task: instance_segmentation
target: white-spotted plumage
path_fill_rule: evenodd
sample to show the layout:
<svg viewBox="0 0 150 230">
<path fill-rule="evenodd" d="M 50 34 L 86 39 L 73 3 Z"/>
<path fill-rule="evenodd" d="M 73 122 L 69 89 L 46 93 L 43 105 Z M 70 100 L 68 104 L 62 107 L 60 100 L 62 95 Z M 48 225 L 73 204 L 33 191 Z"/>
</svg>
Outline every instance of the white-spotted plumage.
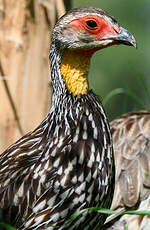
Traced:
<svg viewBox="0 0 150 230">
<path fill-rule="evenodd" d="M 111 158 L 112 156 L 112 149 L 109 128 L 105 132 L 100 129 L 93 139 L 94 133 L 92 123 L 101 124 L 101 120 L 105 115 L 104 111 L 100 109 L 101 105 L 95 95 L 91 91 L 86 95 L 84 95 L 79 98 L 68 94 L 69 100 L 72 105 L 72 113 L 73 121 L 69 115 L 64 119 L 64 114 L 59 111 L 63 111 L 65 106 L 63 101 L 58 105 L 59 119 L 56 112 L 55 117 L 51 111 L 48 116 L 36 130 L 22 138 L 18 143 L 12 146 L 2 155 L 1 160 L 2 166 L 0 170 L 0 189 L 2 196 L 8 185 L 12 191 L 15 187 L 20 179 L 24 182 L 24 187 L 21 183 L 16 193 L 12 193 L 11 204 L 6 195 L 5 201 L 1 201 L 1 205 L 8 206 L 12 204 L 20 208 L 23 204 L 27 209 L 22 208 L 22 225 L 16 225 L 21 229 L 28 229 L 33 228 L 37 230 L 44 228 L 48 229 L 50 225 L 58 225 L 65 222 L 75 211 L 80 208 L 82 203 L 82 208 L 99 205 L 101 200 L 95 199 L 97 196 L 97 192 L 102 193 L 101 189 L 104 190 L 101 179 L 98 178 L 106 164 L 100 166 L 100 162 L 104 160 L 105 154 L 101 155 L 101 149 L 105 148 L 105 153 L 111 148 Z M 73 229 L 81 228 L 86 218 L 84 217 L 77 224 L 75 223 Z M 103 146 L 102 140 L 104 132 L 107 137 L 107 145 Z M 110 177 L 108 180 L 110 185 L 112 174 L 112 165 L 109 163 L 109 171 Z M 40 135 L 44 138 L 39 142 L 39 138 L 33 138 L 37 135 Z M 54 133 L 60 133 L 62 138 L 55 137 Z M 92 106 L 94 100 L 98 101 L 98 106 Z M 78 106 L 80 112 L 77 115 L 75 110 Z M 87 216 L 90 220 L 93 215 L 88 213 Z M 9 158 L 9 171 L 6 163 Z M 6 170 L 8 174 L 4 178 L 3 176 Z M 22 155 L 19 155 L 19 148 Z M 94 184 L 95 179 L 98 183 Z M 91 115 L 93 111 L 93 109 L 95 114 Z M 69 225 L 66 229 L 70 229 Z M 65 207 L 67 203 L 68 208 Z M 60 128 L 57 127 L 61 124 Z M 107 192 L 106 196 L 109 196 Z M 33 193 L 35 197 L 33 198 Z M 82 125 L 83 118 L 83 127 Z"/>
<path fill-rule="evenodd" d="M 71 179 L 73 180 L 71 180 L 73 184 L 76 184 L 77 182 L 77 176 L 76 175 Z"/>
<path fill-rule="evenodd" d="M 98 40 L 97 36 L 75 28 L 69 24 L 72 21 L 89 15 L 93 17 L 98 17 L 115 33 L 114 26 L 120 27 L 116 20 L 109 14 L 99 9 L 91 7 L 85 7 L 78 9 L 74 9 L 61 18 L 55 26 L 53 32 L 50 53 L 51 75 L 53 89 L 52 106 L 48 115 L 40 125 L 33 131 L 24 136 L 0 155 L 0 207 L 8 210 L 10 215 L 13 213 L 17 218 L 13 219 L 13 224 L 21 230 L 50 230 L 52 226 L 58 226 L 57 230 L 72 230 L 83 229 L 90 230 L 94 228 L 96 230 L 101 228 L 106 217 L 100 214 L 89 211 L 84 213 L 71 223 L 65 224 L 68 219 L 74 214 L 82 209 L 101 205 L 105 208 L 109 208 L 113 192 L 114 166 L 112 145 L 109 124 L 103 108 L 99 99 L 92 91 L 88 90 L 86 94 L 76 95 L 72 94 L 68 89 L 61 71 L 61 64 L 65 54 L 64 50 L 68 49 L 72 51 L 76 49 L 83 50 L 87 52 L 93 48 L 101 48 L 118 43 L 116 39 L 106 40 Z M 126 32 L 131 41 L 127 43 L 135 46 L 135 40 L 130 34 Z"/>
</svg>

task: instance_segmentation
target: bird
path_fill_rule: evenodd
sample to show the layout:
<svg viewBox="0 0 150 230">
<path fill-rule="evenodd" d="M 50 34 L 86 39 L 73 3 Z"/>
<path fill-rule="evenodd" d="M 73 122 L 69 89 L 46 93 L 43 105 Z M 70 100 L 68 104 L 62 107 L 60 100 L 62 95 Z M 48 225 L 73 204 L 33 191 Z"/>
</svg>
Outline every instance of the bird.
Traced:
<svg viewBox="0 0 150 230">
<path fill-rule="evenodd" d="M 47 116 L 39 126 L 34 130 L 25 135 L 0 155 L 0 207 L 10 216 L 12 216 L 13 225 L 22 230 L 32 229 L 37 230 L 41 230 L 45 229 L 50 230 L 56 227 L 60 230 L 93 229 L 100 229 L 107 217 L 96 212 L 92 212 L 87 208 L 99 206 L 106 208 L 110 208 L 114 187 L 114 163 L 112 141 L 108 120 L 100 100 L 89 88 L 88 78 L 91 56 L 98 50 L 114 45 L 122 44 L 136 47 L 136 40 L 127 30 L 120 26 L 118 22 L 108 13 L 98 8 L 90 7 L 84 7 L 82 8 L 75 8 L 68 12 L 58 20 L 53 30 L 49 57 L 50 61 L 52 85 L 53 94 L 52 99 L 52 106 Z M 87 210 L 70 223 L 68 219 L 83 208 Z"/>
<path fill-rule="evenodd" d="M 118 211 L 139 210 L 150 210 L 150 145 L 150 111 L 143 110 L 143 111 L 127 113 L 116 119 L 111 122 L 110 124 L 113 141 L 114 152 L 116 171 L 116 175 L 115 190 L 113 200 L 111 207 L 112 209 Z M 120 216 L 115 219 L 115 215 L 113 215 L 108 218 L 106 228 L 104 229 L 111 230 L 123 230 L 127 228 L 129 230 L 135 229 L 136 230 L 143 230 L 150 229 L 150 224 L 148 216 L 141 217 L 136 215 L 125 215 L 121 217 Z"/>
</svg>

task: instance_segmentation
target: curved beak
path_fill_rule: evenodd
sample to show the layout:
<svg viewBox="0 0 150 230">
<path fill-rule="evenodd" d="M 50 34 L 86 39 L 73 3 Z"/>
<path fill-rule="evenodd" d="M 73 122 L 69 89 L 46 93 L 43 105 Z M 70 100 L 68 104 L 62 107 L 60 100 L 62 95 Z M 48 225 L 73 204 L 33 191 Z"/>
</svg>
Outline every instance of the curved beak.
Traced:
<svg viewBox="0 0 150 230">
<path fill-rule="evenodd" d="M 122 27 L 118 27 L 120 28 L 120 32 L 116 34 L 112 34 L 107 36 L 105 36 L 102 38 L 100 39 L 103 40 L 110 40 L 110 39 L 118 42 L 119 43 L 135 47 L 136 48 L 137 48 L 137 44 L 135 39 L 132 34 L 127 31 L 127 30 Z"/>
</svg>

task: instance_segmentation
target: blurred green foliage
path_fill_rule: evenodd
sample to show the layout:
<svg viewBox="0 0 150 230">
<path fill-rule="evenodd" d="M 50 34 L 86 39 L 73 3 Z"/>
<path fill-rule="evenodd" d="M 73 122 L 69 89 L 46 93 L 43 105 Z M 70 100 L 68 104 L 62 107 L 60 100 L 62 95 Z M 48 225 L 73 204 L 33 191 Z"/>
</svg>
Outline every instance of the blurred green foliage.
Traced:
<svg viewBox="0 0 150 230">
<path fill-rule="evenodd" d="M 93 6 L 101 8 L 107 11 L 115 17 L 121 26 L 125 28 L 133 34 L 136 39 L 138 44 L 138 48 L 137 50 L 132 47 L 124 46 L 123 45 L 110 47 L 104 50 L 97 52 L 94 56 L 92 60 L 92 66 L 90 74 L 90 86 L 94 91 L 98 95 L 102 98 L 104 98 L 113 90 L 119 88 L 123 88 L 125 92 L 129 90 L 131 93 L 130 95 L 125 93 L 118 94 L 110 98 L 105 107 L 108 114 L 110 120 L 115 118 L 126 112 L 131 111 L 137 111 L 141 109 L 149 109 L 150 93 L 149 88 L 150 80 L 149 82 L 150 67 L 149 63 L 150 55 L 149 40 L 150 42 L 150 22 L 149 18 L 150 10 L 150 0 L 134 0 L 132 1 L 128 0 L 124 1 L 118 0 L 113 0 L 109 1 L 103 0 L 73 0 L 73 7 L 88 6 Z M 141 102 L 142 100 L 144 107 L 134 98 L 138 97 Z M 132 96 L 132 92 L 136 97 Z"/>
<path fill-rule="evenodd" d="M 11 230 L 17 230 L 17 229 L 5 223 L 1 222 L 0 221 L 0 225 L 1 226 L 4 228 L 2 229 Z M 0 227 L 0 230 L 2 228 Z"/>
</svg>

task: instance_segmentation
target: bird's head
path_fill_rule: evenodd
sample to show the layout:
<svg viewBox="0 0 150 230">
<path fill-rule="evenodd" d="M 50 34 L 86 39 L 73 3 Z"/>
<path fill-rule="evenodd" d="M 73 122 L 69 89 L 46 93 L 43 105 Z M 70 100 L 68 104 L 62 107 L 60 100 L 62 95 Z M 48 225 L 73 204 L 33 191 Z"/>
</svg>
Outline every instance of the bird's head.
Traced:
<svg viewBox="0 0 150 230">
<path fill-rule="evenodd" d="M 82 94 L 86 93 L 88 89 L 88 85 L 87 84 L 84 90 L 83 90 L 81 85 L 78 84 L 73 86 L 74 89 L 72 91 L 72 83 L 76 81 L 70 77 L 69 72 L 76 73 L 74 75 L 76 79 L 79 79 L 79 76 L 77 76 L 77 72 L 82 76 L 81 72 L 83 72 L 83 75 L 87 75 L 89 65 L 89 61 L 93 53 L 98 50 L 102 49 L 109 46 L 123 44 L 136 47 L 136 42 L 134 38 L 127 30 L 120 26 L 118 22 L 111 15 L 100 9 L 91 7 L 84 7 L 71 10 L 60 19 L 55 26 L 53 33 L 53 39 L 61 51 L 62 55 L 62 67 L 61 72 L 63 76 L 68 89 L 71 93 L 76 94 Z M 75 69 L 80 69 L 81 71 L 75 71 Z M 86 74 L 84 73 L 86 69 Z M 79 90 L 77 89 L 82 88 Z"/>
<path fill-rule="evenodd" d="M 91 7 L 82 7 L 84 8 L 79 8 L 71 10 L 60 19 L 57 23 L 54 30 L 55 39 L 56 39 L 64 50 L 64 48 L 77 50 L 84 49 L 89 49 L 91 50 L 96 48 L 99 49 L 105 48 L 107 46 L 115 44 L 123 44 L 132 46 L 136 47 L 136 42 L 134 38 L 128 31 L 121 27 L 114 17 L 102 10 L 97 8 Z"/>
</svg>

